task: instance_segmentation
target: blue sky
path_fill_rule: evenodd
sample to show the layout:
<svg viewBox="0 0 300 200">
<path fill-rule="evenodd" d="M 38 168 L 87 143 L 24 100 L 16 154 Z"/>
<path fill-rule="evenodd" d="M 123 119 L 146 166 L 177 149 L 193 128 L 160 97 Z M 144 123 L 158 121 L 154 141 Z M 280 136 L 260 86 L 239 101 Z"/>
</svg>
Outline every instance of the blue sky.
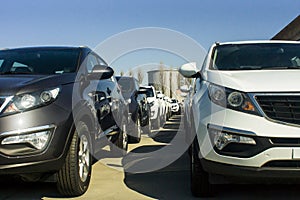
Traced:
<svg viewBox="0 0 300 200">
<path fill-rule="evenodd" d="M 215 41 L 227 41 L 261 39 L 268 39 L 272 37 L 299 14 L 300 1 L 290 0 L 281 1 L 267 0 L 213 0 L 187 0 L 183 1 L 169 0 L 94 0 L 28 0 L 24 1 L 14 0 L 2 1 L 0 15 L 2 27 L 0 33 L 0 48 L 8 47 L 12 47 L 44 45 L 84 45 L 94 48 L 106 39 L 114 35 L 124 31 L 136 28 L 149 27 L 159 27 L 174 30 L 182 33 L 192 38 L 206 49 Z M 167 65 L 172 66 L 176 66 L 180 65 L 182 61 L 176 57 L 168 56 L 164 56 L 160 53 L 155 54 L 151 53 L 158 56 L 145 56 L 144 62 L 140 58 L 144 56 L 139 55 L 140 62 L 133 62 L 134 57 L 131 53 L 131 59 L 123 59 L 124 63 L 120 60 L 116 63 L 123 66 L 119 70 L 123 70 L 127 67 L 140 64 L 154 62 L 158 63 L 163 62 Z"/>
</svg>

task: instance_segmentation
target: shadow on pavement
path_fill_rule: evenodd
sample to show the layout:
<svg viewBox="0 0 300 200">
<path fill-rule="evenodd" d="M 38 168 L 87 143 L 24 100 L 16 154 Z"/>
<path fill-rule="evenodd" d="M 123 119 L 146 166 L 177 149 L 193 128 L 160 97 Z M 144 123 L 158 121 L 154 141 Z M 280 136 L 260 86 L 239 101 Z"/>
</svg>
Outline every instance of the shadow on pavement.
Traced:
<svg viewBox="0 0 300 200">
<path fill-rule="evenodd" d="M 187 155 L 188 154 L 184 154 L 183 156 L 176 161 L 170 165 L 160 170 L 154 172 L 144 173 L 135 174 L 125 173 L 125 177 L 124 181 L 127 187 L 144 195 L 150 197 L 157 199 L 193 199 L 190 193 L 189 186 L 189 173 L 188 168 L 190 168 L 186 165 Z"/>
<path fill-rule="evenodd" d="M 36 200 L 41 199 L 46 196 L 50 197 L 61 198 L 61 196 L 56 189 L 56 184 L 54 183 L 44 182 L 40 182 L 30 183 L 21 181 L 18 179 L 11 176 L 0 176 L 0 186 L 1 184 L 0 193 L 0 199 L 27 199 Z"/>
<path fill-rule="evenodd" d="M 183 153 L 176 161 L 161 169 L 152 172 L 138 173 L 135 174 L 131 173 L 125 172 L 125 177 L 124 181 L 127 187 L 144 195 L 150 197 L 157 199 L 193 199 L 190 193 L 189 186 L 189 166 L 188 157 L 187 153 Z M 181 116 L 174 116 L 163 126 L 165 127 L 151 137 L 156 142 L 160 143 L 164 143 L 167 145 L 172 145 L 171 142 L 178 132 L 179 126 L 180 126 Z M 136 152 L 147 152 L 156 151 L 165 145 L 152 145 L 150 146 L 142 146 L 137 148 L 132 151 Z M 170 157 L 173 155 L 161 155 L 160 154 L 161 158 L 149 157 L 143 159 L 143 161 L 141 157 L 141 162 L 145 162 L 150 165 L 150 164 L 154 164 L 150 162 L 158 162 L 165 157 Z M 123 160 L 123 165 L 126 172 L 126 166 L 130 163 L 135 163 L 133 157 L 129 160 L 126 156 Z M 139 165 L 138 167 L 132 164 L 129 167 L 138 169 Z M 137 163 L 141 165 L 140 161 Z"/>
<path fill-rule="evenodd" d="M 178 159 L 167 167 L 156 171 L 134 174 L 125 172 L 124 182 L 128 188 L 146 196 L 156 199 L 170 199 L 175 200 L 180 199 L 198 199 L 193 197 L 190 191 L 190 176 L 189 157 L 187 152 Z M 279 182 L 264 184 L 257 184 L 222 184 L 214 185 L 214 197 L 208 198 L 200 198 L 203 199 L 234 199 L 238 200 L 243 199 L 299 199 L 300 193 L 300 184 L 285 184 L 289 182 Z M 154 141 L 168 144 L 172 141 L 178 130 L 180 122 L 180 116 L 176 116 L 171 119 L 171 123 L 167 123 L 164 128 L 157 132 L 153 138 Z M 148 152 L 155 151 L 163 146 L 153 146 L 149 147 L 145 146 L 141 146 L 135 152 Z M 131 162 L 125 159 L 123 161 L 123 166 Z M 284 183 L 282 184 L 276 184 L 278 183 Z"/>
</svg>

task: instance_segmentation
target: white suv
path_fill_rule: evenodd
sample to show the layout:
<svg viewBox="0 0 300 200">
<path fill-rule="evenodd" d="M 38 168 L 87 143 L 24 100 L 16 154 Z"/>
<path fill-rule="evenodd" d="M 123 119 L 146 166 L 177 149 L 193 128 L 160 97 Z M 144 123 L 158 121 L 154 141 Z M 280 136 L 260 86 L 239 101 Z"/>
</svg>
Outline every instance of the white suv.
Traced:
<svg viewBox="0 0 300 200">
<path fill-rule="evenodd" d="M 196 69 L 195 63 L 184 64 L 179 70 L 182 75 L 189 78 L 195 78 L 195 82 L 191 105 L 191 127 L 184 127 L 196 135 L 190 146 L 191 160 L 191 185 L 192 193 L 196 196 L 211 195 L 211 186 L 210 177 L 215 174 L 238 177 L 267 177 L 271 178 L 284 177 L 300 178 L 300 53 L 300 42 L 276 41 L 246 41 L 244 42 L 220 43 L 214 44 L 209 51 L 201 69 Z"/>
<path fill-rule="evenodd" d="M 151 121 L 151 125 L 152 125 L 154 129 L 159 129 L 160 127 L 161 121 L 161 103 L 156 94 L 155 88 L 152 86 L 141 86 L 139 87 L 143 89 L 148 91 L 146 92 L 147 98 L 147 100 L 150 105 L 151 111 L 151 118 L 150 116 Z"/>
</svg>

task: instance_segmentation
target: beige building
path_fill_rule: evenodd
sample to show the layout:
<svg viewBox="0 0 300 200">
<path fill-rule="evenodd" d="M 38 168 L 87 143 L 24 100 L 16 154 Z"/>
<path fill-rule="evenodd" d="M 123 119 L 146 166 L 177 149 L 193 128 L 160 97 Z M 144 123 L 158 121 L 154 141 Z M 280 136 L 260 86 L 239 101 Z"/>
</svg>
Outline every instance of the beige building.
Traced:
<svg viewBox="0 0 300 200">
<path fill-rule="evenodd" d="M 152 70 L 147 72 L 148 74 L 148 84 L 154 86 L 156 90 L 160 90 L 161 91 L 166 95 L 172 98 L 174 98 L 181 99 L 180 86 L 183 80 L 183 77 L 179 74 L 177 69 L 161 69 L 157 70 Z"/>
</svg>

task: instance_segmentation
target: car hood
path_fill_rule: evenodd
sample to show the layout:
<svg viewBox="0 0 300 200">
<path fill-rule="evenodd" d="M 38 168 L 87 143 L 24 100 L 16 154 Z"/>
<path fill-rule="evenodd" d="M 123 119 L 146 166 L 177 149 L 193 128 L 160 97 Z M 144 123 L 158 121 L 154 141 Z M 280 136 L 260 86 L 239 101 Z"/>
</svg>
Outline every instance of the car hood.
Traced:
<svg viewBox="0 0 300 200">
<path fill-rule="evenodd" d="M 300 70 L 245 70 L 241 71 L 209 71 L 204 75 L 204 79 L 208 80 L 210 82 L 226 87 L 246 92 L 300 92 Z"/>
<path fill-rule="evenodd" d="M 70 73 L 69 74 L 49 75 L 1 75 L 0 78 L 0 95 L 2 96 L 11 95 L 29 92 L 55 87 L 66 84 L 75 82 L 74 81 L 76 76 L 76 74 Z"/>
</svg>

